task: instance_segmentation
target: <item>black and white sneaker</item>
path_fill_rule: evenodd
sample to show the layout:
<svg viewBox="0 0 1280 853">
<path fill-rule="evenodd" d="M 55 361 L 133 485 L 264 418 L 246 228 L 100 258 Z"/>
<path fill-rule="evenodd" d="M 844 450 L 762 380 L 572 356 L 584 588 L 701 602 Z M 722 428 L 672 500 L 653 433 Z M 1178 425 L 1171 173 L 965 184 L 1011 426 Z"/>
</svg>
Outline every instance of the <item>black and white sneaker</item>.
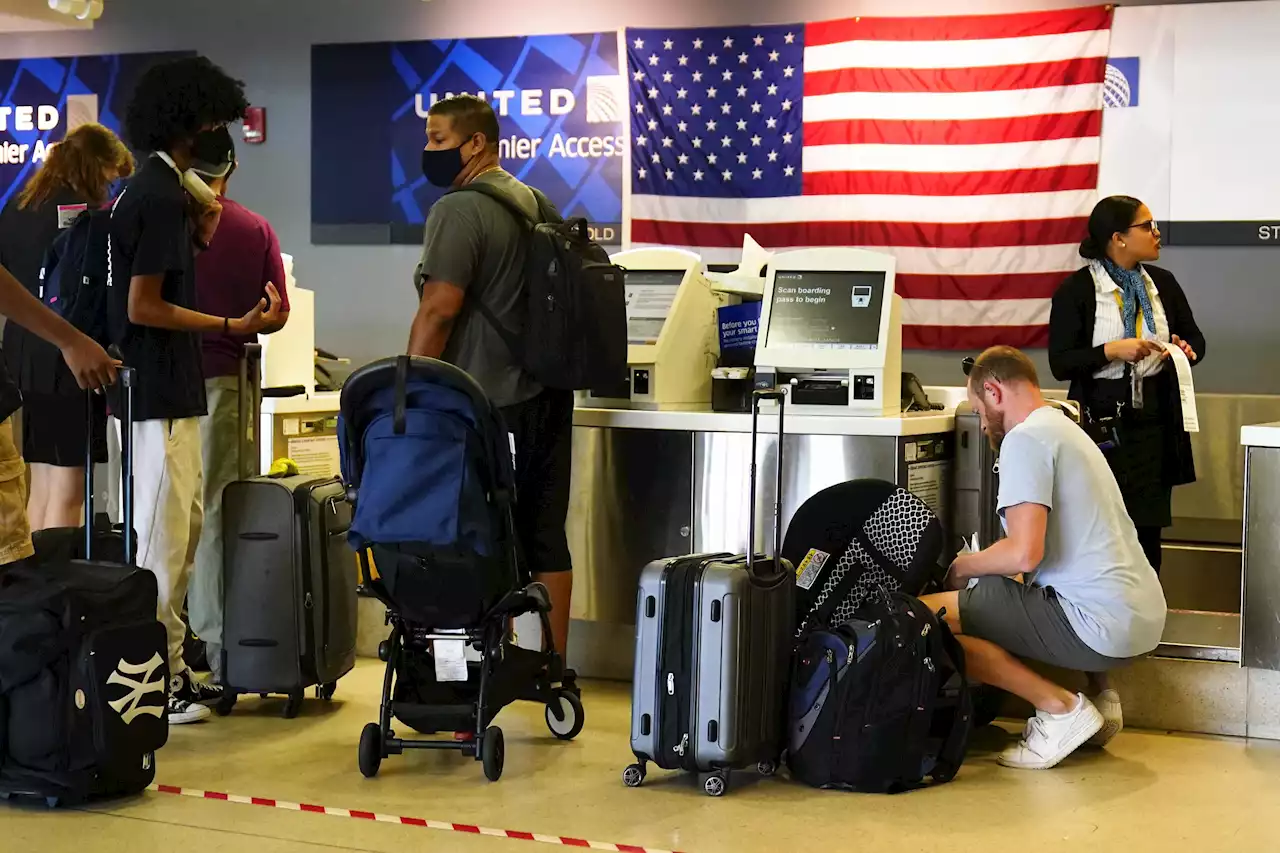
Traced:
<svg viewBox="0 0 1280 853">
<path fill-rule="evenodd" d="M 223 692 L 221 687 L 201 682 L 194 677 L 194 673 L 190 669 L 172 677 L 170 684 L 169 715 L 170 723 L 176 725 L 197 722 L 208 719 L 211 715 L 210 705 L 214 705 L 221 699 Z"/>
<path fill-rule="evenodd" d="M 206 706 L 184 700 L 177 696 L 171 695 L 168 700 L 168 721 L 170 725 L 181 725 L 201 722 L 210 718 L 212 714 L 211 710 Z"/>
</svg>

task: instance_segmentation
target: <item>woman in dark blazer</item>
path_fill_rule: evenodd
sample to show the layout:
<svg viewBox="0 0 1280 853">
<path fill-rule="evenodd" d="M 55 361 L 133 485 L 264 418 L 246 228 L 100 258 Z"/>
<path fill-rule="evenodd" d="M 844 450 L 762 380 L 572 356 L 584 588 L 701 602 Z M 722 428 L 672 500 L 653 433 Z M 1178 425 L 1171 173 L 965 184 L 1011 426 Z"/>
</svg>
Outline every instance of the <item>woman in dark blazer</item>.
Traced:
<svg viewBox="0 0 1280 853">
<path fill-rule="evenodd" d="M 1100 200 L 1089 218 L 1089 235 L 1080 246 L 1080 255 L 1090 263 L 1064 281 L 1053 297 L 1050 324 L 1049 361 L 1055 378 L 1070 382 L 1069 397 L 1082 405 L 1086 426 L 1104 448 L 1147 557 L 1157 572 L 1161 566 L 1161 530 L 1171 525 L 1172 487 L 1196 481 L 1190 438 L 1184 428 L 1177 375 L 1163 343 L 1173 343 L 1195 365 L 1204 359 L 1206 344 L 1181 286 L 1171 272 L 1148 264 L 1160 257 L 1161 235 L 1149 209 L 1135 198 L 1116 196 Z"/>
</svg>

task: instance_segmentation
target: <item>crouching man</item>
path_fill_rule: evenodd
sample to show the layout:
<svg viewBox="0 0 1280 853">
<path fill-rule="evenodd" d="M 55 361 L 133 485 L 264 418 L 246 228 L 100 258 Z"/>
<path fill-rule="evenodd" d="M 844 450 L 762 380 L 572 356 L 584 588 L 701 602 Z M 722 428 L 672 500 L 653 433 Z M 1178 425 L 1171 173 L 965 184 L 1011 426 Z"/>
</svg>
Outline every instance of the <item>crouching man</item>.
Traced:
<svg viewBox="0 0 1280 853">
<path fill-rule="evenodd" d="M 981 552 L 958 557 L 950 570 L 947 592 L 924 597 L 927 605 L 943 614 L 965 649 L 970 679 L 1009 691 L 1036 707 L 1019 743 L 999 755 L 1003 766 L 1047 770 L 1086 743 L 1105 745 L 1123 727 L 1119 697 L 1107 684 L 1105 673 L 1155 649 L 1161 640 L 1167 608 L 1160 582 L 1144 554 L 1113 475 L 1101 451 L 1075 423 L 1043 399 L 1033 363 L 1017 349 L 997 347 L 982 353 L 969 372 L 968 397 L 999 457 L 998 509 L 1007 537 Z M 1087 673 L 1093 698 L 1071 692 L 1030 670 L 1020 658 Z"/>
</svg>

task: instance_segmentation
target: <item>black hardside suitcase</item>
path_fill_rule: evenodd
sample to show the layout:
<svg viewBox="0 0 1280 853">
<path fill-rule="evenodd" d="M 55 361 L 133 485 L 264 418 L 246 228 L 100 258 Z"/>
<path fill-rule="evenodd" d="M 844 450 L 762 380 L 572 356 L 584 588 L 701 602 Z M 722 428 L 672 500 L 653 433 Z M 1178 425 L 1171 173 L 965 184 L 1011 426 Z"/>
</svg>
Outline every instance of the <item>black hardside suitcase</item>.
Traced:
<svg viewBox="0 0 1280 853">
<path fill-rule="evenodd" d="M 643 570 L 638 594 L 636 652 L 633 692 L 631 745 L 638 762 L 625 769 L 624 783 L 635 788 L 644 782 L 647 761 L 663 768 L 711 774 L 702 782 L 708 795 L 721 796 L 728 790 L 729 770 L 755 766 L 767 776 L 776 770 L 782 751 L 787 687 L 795 616 L 793 566 L 780 556 L 780 504 L 775 504 L 773 556 L 714 554 L 685 556 L 655 561 Z M 756 456 L 760 400 L 778 400 L 777 497 L 782 495 L 783 393 L 757 391 L 753 399 L 750 545 L 755 544 Z"/>
<path fill-rule="evenodd" d="M 280 478 L 261 477 L 230 484 L 224 492 L 224 630 L 222 656 L 222 677 L 225 694 L 216 711 L 229 714 L 239 694 L 287 694 L 286 719 L 298 714 L 306 689 L 315 686 L 320 698 L 331 699 L 338 680 L 354 667 L 357 623 L 357 561 L 346 540 L 353 512 L 342 485 L 336 478 L 323 479 L 304 475 Z"/>
<path fill-rule="evenodd" d="M 155 780 L 155 754 L 167 741 L 168 648 L 165 627 L 157 620 L 157 583 L 154 574 L 118 560 L 125 554 L 134 555 L 133 500 L 132 393 L 136 374 L 127 367 L 119 372 L 124 387 L 122 421 L 123 518 L 118 554 L 99 554 L 103 535 L 88 528 L 78 531 L 84 542 L 75 551 L 85 559 L 65 559 L 56 555 L 0 571 L 0 798 L 38 798 L 52 805 L 82 803 L 93 798 L 139 793 Z M 92 519 L 93 464 L 86 465 L 86 519 Z"/>
</svg>

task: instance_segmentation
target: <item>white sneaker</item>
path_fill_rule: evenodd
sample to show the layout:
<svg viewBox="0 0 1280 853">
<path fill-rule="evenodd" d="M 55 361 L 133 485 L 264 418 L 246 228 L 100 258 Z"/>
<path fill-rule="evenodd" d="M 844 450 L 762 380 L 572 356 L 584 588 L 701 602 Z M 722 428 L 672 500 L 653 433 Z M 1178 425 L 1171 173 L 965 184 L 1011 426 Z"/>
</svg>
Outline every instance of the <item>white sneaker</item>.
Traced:
<svg viewBox="0 0 1280 853">
<path fill-rule="evenodd" d="M 1110 742 L 1122 731 L 1124 723 L 1120 698 L 1116 690 L 1108 689 L 1098 694 L 1092 701 L 1104 719 L 1104 725 L 1088 742 L 1089 746 L 1102 748 Z"/>
<path fill-rule="evenodd" d="M 211 710 L 206 706 L 199 704 L 171 695 L 168 701 L 168 721 L 170 725 L 181 725 L 201 722 L 210 718 L 212 714 Z"/>
<path fill-rule="evenodd" d="M 1022 769 L 1041 770 L 1054 767 L 1098 732 L 1105 724 L 1102 714 L 1083 694 L 1077 694 L 1077 704 L 1075 709 L 1065 714 L 1055 715 L 1040 711 L 1028 721 L 1019 744 L 1004 751 L 998 758 L 999 763 L 1007 767 Z"/>
</svg>

